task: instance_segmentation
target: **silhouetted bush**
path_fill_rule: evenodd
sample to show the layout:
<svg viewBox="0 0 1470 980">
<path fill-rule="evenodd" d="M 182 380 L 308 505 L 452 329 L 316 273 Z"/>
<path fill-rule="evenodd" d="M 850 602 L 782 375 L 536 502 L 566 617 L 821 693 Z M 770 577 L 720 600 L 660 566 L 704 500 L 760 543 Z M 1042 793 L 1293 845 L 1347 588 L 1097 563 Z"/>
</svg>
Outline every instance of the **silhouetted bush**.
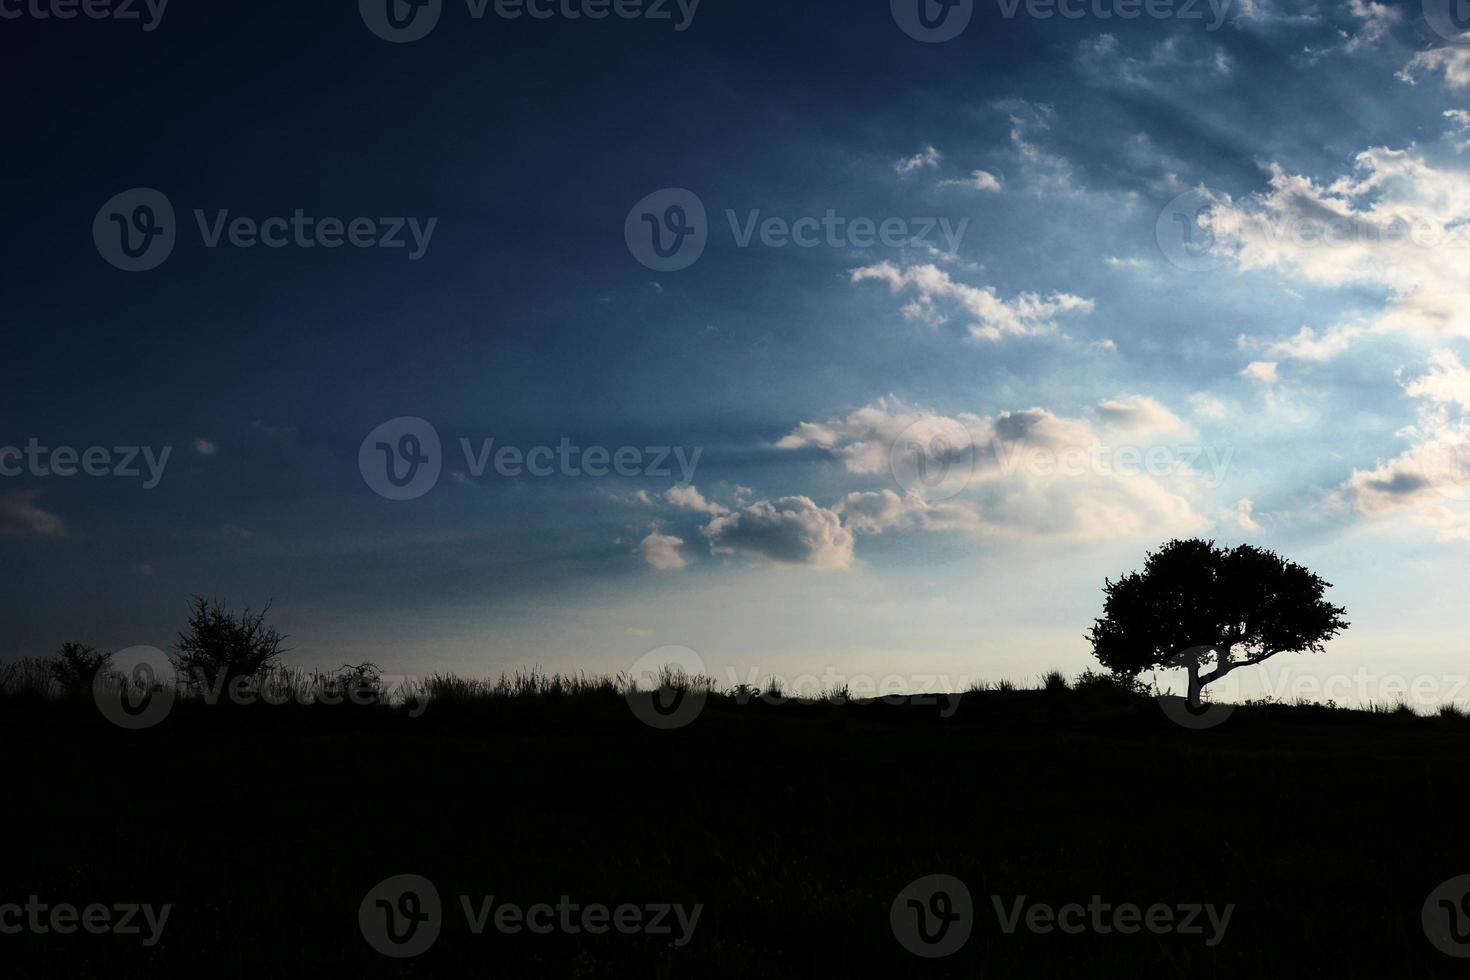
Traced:
<svg viewBox="0 0 1470 980">
<path fill-rule="evenodd" d="M 89 696 L 96 675 L 109 667 L 113 656 L 109 653 L 102 653 L 92 646 L 73 642 L 69 642 L 62 645 L 55 659 L 50 661 L 49 670 L 50 676 L 59 686 L 64 696 L 72 698 Z"/>
<path fill-rule="evenodd" d="M 54 696 L 55 685 L 51 670 L 53 658 L 22 658 L 17 660 L 0 663 L 0 696 L 13 701 L 38 701 L 50 699 Z"/>
<path fill-rule="evenodd" d="M 285 636 L 264 623 L 269 604 L 257 614 L 248 609 L 238 615 L 232 614 L 219 600 L 209 601 L 197 596 L 190 600 L 190 615 L 185 630 L 181 632 L 170 661 L 181 680 L 192 686 L 217 690 L 240 678 L 259 678 L 278 666 Z"/>
</svg>

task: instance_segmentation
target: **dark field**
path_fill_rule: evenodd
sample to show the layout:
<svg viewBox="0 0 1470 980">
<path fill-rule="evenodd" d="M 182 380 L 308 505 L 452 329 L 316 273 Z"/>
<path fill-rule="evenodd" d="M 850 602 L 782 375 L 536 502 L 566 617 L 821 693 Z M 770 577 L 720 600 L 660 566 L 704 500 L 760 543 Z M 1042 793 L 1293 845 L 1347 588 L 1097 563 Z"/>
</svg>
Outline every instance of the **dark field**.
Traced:
<svg viewBox="0 0 1470 980">
<path fill-rule="evenodd" d="M 688 728 L 659 732 L 639 722 L 621 697 L 600 695 L 431 704 L 419 719 L 388 707 L 218 707 L 184 702 L 157 728 L 129 733 L 104 722 L 90 705 L 7 705 L 3 723 L 10 781 L 0 902 L 174 904 L 160 942 L 144 949 L 142 935 L 0 935 L 0 967 L 7 977 L 222 976 L 903 976 L 1422 977 L 1463 975 L 1468 965 L 1434 949 L 1421 926 L 1421 906 L 1440 882 L 1470 871 L 1465 763 L 1470 721 L 1283 706 L 1240 707 L 1220 728 L 1191 732 L 1169 722 L 1152 700 L 1103 689 L 968 693 L 949 719 L 935 705 L 711 702 Z M 673 935 L 470 933 L 460 896 L 503 902 L 704 906 L 685 946 Z M 991 896 L 1028 902 L 1236 906 L 1220 943 L 1209 948 L 1210 927 L 1191 935 L 1002 932 Z M 422 956 L 391 960 L 370 948 L 358 924 L 359 903 L 380 880 L 407 872 L 431 879 L 444 902 L 443 932 Z M 909 881 L 938 872 L 962 878 L 974 899 L 974 933 L 955 955 L 928 961 L 905 951 L 890 926 L 890 904 Z"/>
</svg>

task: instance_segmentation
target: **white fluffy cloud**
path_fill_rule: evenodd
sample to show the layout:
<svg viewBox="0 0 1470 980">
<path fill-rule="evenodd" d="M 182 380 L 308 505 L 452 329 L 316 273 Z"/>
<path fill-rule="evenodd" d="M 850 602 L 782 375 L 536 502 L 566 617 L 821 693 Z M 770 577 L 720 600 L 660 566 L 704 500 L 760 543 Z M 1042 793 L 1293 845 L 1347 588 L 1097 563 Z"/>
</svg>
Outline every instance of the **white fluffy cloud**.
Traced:
<svg viewBox="0 0 1470 980">
<path fill-rule="evenodd" d="M 1433 354 L 1429 372 L 1405 384 L 1406 392 L 1421 401 L 1418 421 L 1400 434 L 1412 442 L 1406 451 L 1367 470 L 1357 470 L 1338 488 L 1338 497 L 1364 516 L 1379 517 L 1401 511 L 1438 528 L 1441 539 L 1470 539 L 1470 514 L 1463 506 L 1470 501 L 1470 421 L 1464 414 L 1470 407 L 1470 373 L 1453 353 L 1443 349 Z"/>
<path fill-rule="evenodd" d="M 993 287 L 968 285 L 954 280 L 949 273 L 932 264 L 901 266 L 887 261 L 853 270 L 850 277 L 854 283 L 877 281 L 886 283 L 894 294 L 911 293 L 914 298 L 904 309 L 905 316 L 931 324 L 945 323 L 952 314 L 967 319 L 971 336 L 995 341 L 1007 336 L 1022 336 L 1052 333 L 1057 329 L 1056 318 L 1067 313 L 1090 313 L 1094 307 L 1093 301 L 1069 293 L 1055 292 L 1044 298 L 1037 293 L 1025 292 L 1010 300 L 1000 298 Z"/>
<path fill-rule="evenodd" d="M 839 515 L 804 496 L 791 496 L 773 500 L 756 501 L 730 513 L 715 517 L 702 529 L 713 553 L 756 559 L 784 566 L 804 566 L 821 570 L 841 570 L 849 568 L 853 561 L 853 534 L 842 523 Z"/>
<path fill-rule="evenodd" d="M 1000 180 L 991 173 L 984 170 L 974 170 L 967 179 L 947 179 L 940 182 L 940 186 L 956 186 L 984 192 L 999 192 L 1003 189 Z"/>
<path fill-rule="evenodd" d="M 1321 335 L 1309 329 L 1274 345 L 1272 356 L 1320 359 L 1345 349 L 1355 337 L 1373 331 L 1404 331 L 1431 337 L 1470 336 L 1470 277 L 1465 276 L 1470 244 L 1470 173 L 1430 162 L 1418 151 L 1377 147 L 1358 153 L 1355 172 L 1324 183 L 1271 166 L 1269 190 L 1240 202 L 1219 196 L 1200 219 L 1243 270 L 1271 270 L 1320 287 L 1376 286 L 1388 296 L 1385 304 L 1365 320 L 1334 325 Z"/>
<path fill-rule="evenodd" d="M 1429 372 L 1406 385 L 1406 391 L 1410 396 L 1427 400 L 1438 405 L 1456 405 L 1463 411 L 1470 411 L 1470 373 L 1451 350 L 1438 350 L 1431 355 Z"/>
<path fill-rule="evenodd" d="M 682 486 L 675 486 L 664 494 L 664 498 L 670 503 L 679 508 L 713 516 L 723 515 L 729 512 L 724 506 L 708 501 L 693 484 Z"/>
<path fill-rule="evenodd" d="M 1161 432 L 1187 433 L 1190 429 L 1176 414 L 1154 399 L 1138 394 L 1104 401 L 1097 406 L 1097 412 L 1102 421 L 1111 427 L 1124 432 L 1137 433 L 1154 431 Z"/>
<path fill-rule="evenodd" d="M 1218 398 L 1203 392 L 1190 395 L 1190 401 L 1193 412 L 1198 417 L 1216 421 L 1224 419 L 1229 413 L 1226 404 Z"/>
<path fill-rule="evenodd" d="M 894 165 L 894 172 L 901 176 L 905 176 L 920 170 L 938 167 L 943 155 L 933 146 L 927 146 L 914 156 L 899 160 Z"/>
<path fill-rule="evenodd" d="M 673 570 L 685 568 L 689 562 L 683 551 L 685 541 L 677 536 L 663 534 L 655 531 L 650 533 L 640 542 L 639 549 L 646 562 L 655 569 L 664 570 Z"/>
<path fill-rule="evenodd" d="M 1470 49 L 1463 46 L 1445 46 L 1418 52 L 1403 69 L 1399 77 L 1412 84 L 1417 81 L 1416 72 L 1441 73 L 1448 87 L 1457 90 L 1470 87 Z"/>
<path fill-rule="evenodd" d="M 1263 385 L 1271 386 L 1279 383 L 1278 362 L 1256 361 L 1247 365 L 1240 373 L 1243 377 Z"/>
<path fill-rule="evenodd" d="M 870 533 L 913 528 L 1019 538 L 1054 537 L 1091 540 L 1191 532 L 1208 525 L 1184 496 L 1207 482 L 1193 465 L 1173 456 L 1152 466 L 1142 462 L 1150 446 L 1113 444 L 1087 420 L 1062 417 L 1040 407 L 985 417 L 968 414 L 946 417 L 885 400 L 838 418 L 801 424 L 777 444 L 784 448 L 819 447 L 842 461 L 850 474 L 894 479 L 903 466 L 892 461 L 896 443 L 943 448 L 929 463 L 960 478 L 945 483 L 946 493 L 940 497 L 916 484 L 900 494 L 890 489 L 852 491 L 836 507 L 853 530 Z M 1116 400 L 1122 420 L 1155 422 L 1176 417 L 1154 401 L 1131 397 Z"/>
</svg>

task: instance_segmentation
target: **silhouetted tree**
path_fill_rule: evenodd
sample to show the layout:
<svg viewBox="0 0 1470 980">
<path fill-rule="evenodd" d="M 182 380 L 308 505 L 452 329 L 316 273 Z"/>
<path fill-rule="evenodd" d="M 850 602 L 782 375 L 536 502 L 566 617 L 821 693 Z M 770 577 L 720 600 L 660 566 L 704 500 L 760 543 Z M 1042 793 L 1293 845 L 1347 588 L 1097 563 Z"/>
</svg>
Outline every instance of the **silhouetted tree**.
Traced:
<svg viewBox="0 0 1470 980">
<path fill-rule="evenodd" d="M 1245 544 L 1228 550 L 1198 538 L 1172 541 L 1147 556 L 1142 572 L 1131 572 L 1116 581 L 1105 580 L 1105 610 L 1089 635 L 1095 656 L 1107 668 L 1131 678 L 1144 670 L 1177 665 L 1188 670 L 1188 704 L 1198 707 L 1202 689 L 1240 667 L 1257 664 L 1281 652 L 1321 652 L 1326 642 L 1348 626 L 1343 608 L 1328 603 L 1323 595 L 1331 585 L 1304 567 L 1264 549 Z M 1201 665 L 1207 652 L 1214 652 L 1214 670 L 1201 674 Z"/>
<path fill-rule="evenodd" d="M 50 674 L 68 697 L 80 697 L 88 694 L 98 672 L 107 668 L 112 658 L 111 653 L 102 653 L 92 646 L 73 642 L 63 643 L 55 659 L 50 663 Z"/>
<path fill-rule="evenodd" d="M 189 602 L 190 614 L 185 630 L 181 632 L 170 660 L 179 677 L 192 684 L 221 689 L 239 677 L 257 677 L 278 664 L 286 636 L 265 625 L 265 617 L 270 608 L 269 602 L 258 614 L 247 609 L 236 617 L 218 599 L 211 602 L 195 595 Z"/>
</svg>

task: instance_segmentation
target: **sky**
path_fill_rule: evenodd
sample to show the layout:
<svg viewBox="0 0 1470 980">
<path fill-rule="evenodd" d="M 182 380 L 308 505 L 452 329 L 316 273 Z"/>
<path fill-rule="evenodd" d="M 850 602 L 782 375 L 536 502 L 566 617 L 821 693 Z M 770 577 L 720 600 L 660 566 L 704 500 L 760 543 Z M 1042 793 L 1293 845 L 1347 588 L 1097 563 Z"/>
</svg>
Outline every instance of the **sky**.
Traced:
<svg viewBox="0 0 1470 980">
<path fill-rule="evenodd" d="M 1470 561 L 1470 38 L 1448 4 L 989 0 L 785 4 L 763 0 L 490 2 L 99 4 L 70 19 L 47 0 L 0 0 L 0 73 L 11 92 L 0 171 L 10 191 L 3 259 L 5 384 L 0 387 L 0 657 L 42 654 L 71 639 L 109 648 L 171 644 L 192 593 L 271 610 L 300 665 L 373 662 L 390 672 L 490 675 L 524 666 L 617 673 L 655 650 L 687 647 L 716 678 L 867 678 L 911 690 L 1085 669 L 1104 579 L 1140 566 L 1147 549 L 1188 534 L 1274 548 L 1326 577 L 1354 625 L 1325 652 L 1232 674 L 1243 692 L 1377 700 L 1418 679 L 1417 701 L 1470 700 L 1463 592 Z"/>
</svg>

